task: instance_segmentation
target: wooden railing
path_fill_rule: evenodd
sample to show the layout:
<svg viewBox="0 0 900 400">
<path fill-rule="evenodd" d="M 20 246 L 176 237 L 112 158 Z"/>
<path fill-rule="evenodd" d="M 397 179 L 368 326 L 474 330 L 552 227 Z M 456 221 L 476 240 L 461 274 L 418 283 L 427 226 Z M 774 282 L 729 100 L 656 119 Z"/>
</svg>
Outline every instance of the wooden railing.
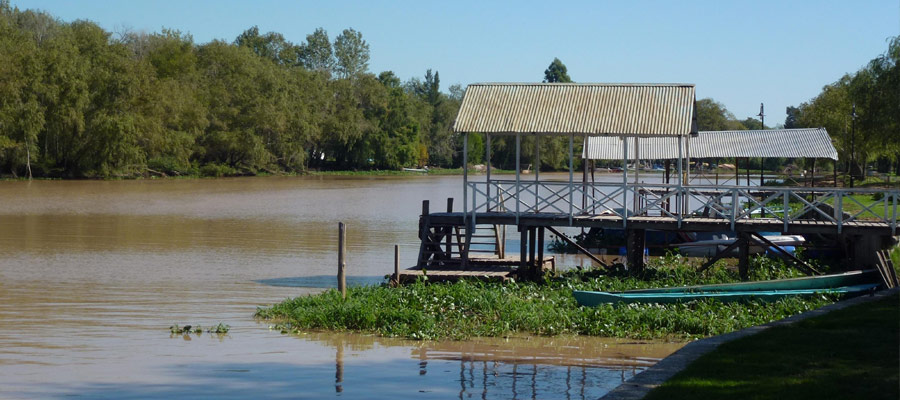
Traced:
<svg viewBox="0 0 900 400">
<path fill-rule="evenodd" d="M 568 215 L 571 221 L 576 216 L 608 215 L 621 218 L 624 227 L 633 216 L 655 216 L 672 218 L 680 225 L 685 221 L 698 218 L 726 219 L 733 227 L 739 221 L 765 217 L 783 223 L 785 232 L 793 221 L 817 220 L 833 224 L 840 233 L 844 225 L 851 222 L 872 222 L 883 223 L 890 227 L 892 234 L 896 234 L 899 214 L 900 191 L 885 189 L 762 187 L 699 185 L 683 186 L 667 184 L 628 183 L 575 183 L 555 181 L 537 181 L 491 180 L 487 182 L 468 182 L 471 198 L 465 200 L 465 211 L 475 218 L 478 212 L 509 212 L 519 216 L 531 213 L 544 213 Z"/>
</svg>

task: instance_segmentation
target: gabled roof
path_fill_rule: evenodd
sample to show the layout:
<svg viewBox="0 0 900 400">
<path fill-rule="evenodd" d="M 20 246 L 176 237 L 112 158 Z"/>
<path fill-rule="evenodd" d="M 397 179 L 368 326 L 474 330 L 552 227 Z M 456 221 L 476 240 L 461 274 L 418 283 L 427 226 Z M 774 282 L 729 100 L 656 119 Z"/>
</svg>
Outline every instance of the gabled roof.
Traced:
<svg viewBox="0 0 900 400">
<path fill-rule="evenodd" d="M 519 133 L 557 135 L 580 134 L 623 136 L 669 136 L 688 135 L 695 127 L 695 89 L 693 84 L 671 84 L 549 83 L 479 83 L 468 86 L 454 125 L 455 132 L 475 132 L 501 134 Z"/>
<path fill-rule="evenodd" d="M 690 147 L 689 154 L 684 151 L 684 157 L 699 158 L 734 157 L 772 158 L 776 157 L 791 158 L 828 158 L 837 160 L 837 153 L 826 130 L 822 128 L 805 128 L 799 129 L 744 130 L 736 131 L 700 131 L 698 136 L 688 138 Z M 591 159 L 608 160 L 623 160 L 622 139 L 615 137 L 588 137 L 585 143 L 583 157 Z M 678 159 L 678 143 L 676 138 L 653 137 L 638 139 L 640 159 Z M 629 159 L 635 159 L 634 139 L 629 138 L 628 155 Z"/>
</svg>

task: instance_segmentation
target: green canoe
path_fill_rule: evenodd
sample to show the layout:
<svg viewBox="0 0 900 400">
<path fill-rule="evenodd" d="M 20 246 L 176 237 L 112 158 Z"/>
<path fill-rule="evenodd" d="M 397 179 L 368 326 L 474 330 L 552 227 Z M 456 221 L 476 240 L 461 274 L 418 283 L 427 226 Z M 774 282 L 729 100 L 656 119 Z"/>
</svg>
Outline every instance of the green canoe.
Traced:
<svg viewBox="0 0 900 400">
<path fill-rule="evenodd" d="M 875 290 L 880 285 L 877 283 L 863 284 L 831 288 L 800 289 L 727 291 L 715 292 L 708 291 L 704 292 L 622 292 L 618 293 L 585 291 L 573 291 L 573 295 L 578 303 L 583 306 L 594 306 L 611 303 L 673 303 L 712 298 L 725 302 L 752 300 L 772 301 L 791 296 L 807 296 L 819 293 L 854 294 L 860 294 Z"/>
<path fill-rule="evenodd" d="M 863 271 L 854 271 L 838 274 L 815 276 L 796 278 L 773 280 L 707 285 L 660 288 L 629 290 L 624 293 L 676 293 L 699 292 L 721 292 L 744 291 L 777 290 L 812 289 L 833 288 L 877 282 L 878 278 L 877 270 L 867 270 Z"/>
</svg>

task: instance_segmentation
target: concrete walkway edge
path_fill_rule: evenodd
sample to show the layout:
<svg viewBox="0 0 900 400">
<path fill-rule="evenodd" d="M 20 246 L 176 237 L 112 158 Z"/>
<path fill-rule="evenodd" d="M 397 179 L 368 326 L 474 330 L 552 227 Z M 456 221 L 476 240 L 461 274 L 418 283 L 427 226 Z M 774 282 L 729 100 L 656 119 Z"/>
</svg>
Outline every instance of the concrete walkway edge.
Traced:
<svg viewBox="0 0 900 400">
<path fill-rule="evenodd" d="M 789 325 L 802 320 L 823 315 L 835 310 L 884 298 L 899 292 L 900 288 L 896 288 L 889 290 L 883 290 L 870 295 L 861 296 L 831 304 L 823 307 L 766 324 L 747 328 L 726 334 L 693 341 L 648 369 L 643 371 L 620 385 L 601 398 L 601 400 L 624 400 L 641 399 L 652 390 L 685 368 L 691 363 L 703 355 L 715 349 L 722 344 L 744 337 L 756 334 L 774 326 L 780 326 Z"/>
</svg>

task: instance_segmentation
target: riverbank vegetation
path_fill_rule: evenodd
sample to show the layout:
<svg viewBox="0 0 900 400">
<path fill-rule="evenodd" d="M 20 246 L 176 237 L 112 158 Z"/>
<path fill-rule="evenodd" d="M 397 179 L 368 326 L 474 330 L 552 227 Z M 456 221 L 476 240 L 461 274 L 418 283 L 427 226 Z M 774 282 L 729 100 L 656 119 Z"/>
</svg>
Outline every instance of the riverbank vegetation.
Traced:
<svg viewBox="0 0 900 400">
<path fill-rule="evenodd" d="M 703 356 L 648 395 L 645 399 L 664 399 L 669 400 L 705 398 L 754 399 L 897 399 L 900 395 L 900 372 L 898 368 L 900 327 L 897 318 L 900 313 L 900 296 L 895 294 L 882 300 L 850 307 L 783 327 L 774 327 L 758 334 L 724 344 L 712 352 Z"/>
<path fill-rule="evenodd" d="M 333 170 L 398 170 L 404 167 L 460 168 L 463 140 L 451 128 L 465 90 L 461 85 L 451 85 L 444 91 L 437 69 L 403 81 L 391 71 L 369 72 L 369 46 L 362 33 L 348 28 L 333 38 L 321 27 L 303 38 L 292 38 L 251 27 L 231 41 L 216 40 L 198 45 L 188 33 L 163 28 L 160 32 L 106 31 L 90 20 L 62 21 L 42 11 L 20 10 L 5 0 L 0 0 L 0 143 L 0 175 L 16 177 L 99 178 L 150 176 L 229 176 Z M 864 170 L 866 161 L 875 160 L 879 170 L 891 169 L 891 154 L 900 155 L 897 105 L 900 41 L 893 39 L 886 54 L 877 57 L 862 70 L 826 87 L 820 96 L 789 111 L 784 127 L 827 127 L 845 160 L 855 144 L 856 170 Z M 719 103 L 709 98 L 697 100 L 698 125 L 701 130 L 758 129 L 762 124 L 751 118 L 740 120 Z M 531 169 L 552 170 L 567 169 L 567 138 L 543 138 L 540 163 Z M 514 139 L 498 136 L 492 140 L 492 162 L 497 168 L 512 169 L 516 165 Z M 572 82 L 562 62 L 555 58 L 543 75 L 546 82 Z M 475 134 L 469 140 L 470 163 L 480 164 L 485 153 L 483 136 Z M 534 159 L 534 137 L 523 139 L 523 167 Z M 766 159 L 765 169 L 778 172 L 797 160 Z M 856 135 L 848 130 L 851 101 L 857 103 Z"/>
<path fill-rule="evenodd" d="M 614 290 L 731 282 L 739 280 L 736 272 L 719 264 L 700 274 L 679 256 L 670 255 L 653 260 L 643 274 L 633 275 L 621 270 L 606 272 L 599 270 L 568 271 L 539 282 L 494 283 L 471 281 L 431 284 L 426 281 L 396 288 L 385 286 L 349 287 L 346 300 L 335 290 L 292 299 L 258 310 L 256 317 L 270 321 L 284 333 L 308 330 L 356 331 L 416 339 L 462 339 L 478 336 L 553 335 L 569 334 L 635 338 L 680 340 L 716 335 L 776 320 L 830 303 L 834 300 L 831 296 L 821 295 L 809 298 L 792 298 L 773 302 L 729 303 L 707 300 L 678 304 L 640 304 L 581 307 L 573 299 L 572 290 Z M 755 258 L 752 265 L 753 279 L 769 279 L 798 276 L 802 273 L 777 262 L 764 258 Z"/>
</svg>

